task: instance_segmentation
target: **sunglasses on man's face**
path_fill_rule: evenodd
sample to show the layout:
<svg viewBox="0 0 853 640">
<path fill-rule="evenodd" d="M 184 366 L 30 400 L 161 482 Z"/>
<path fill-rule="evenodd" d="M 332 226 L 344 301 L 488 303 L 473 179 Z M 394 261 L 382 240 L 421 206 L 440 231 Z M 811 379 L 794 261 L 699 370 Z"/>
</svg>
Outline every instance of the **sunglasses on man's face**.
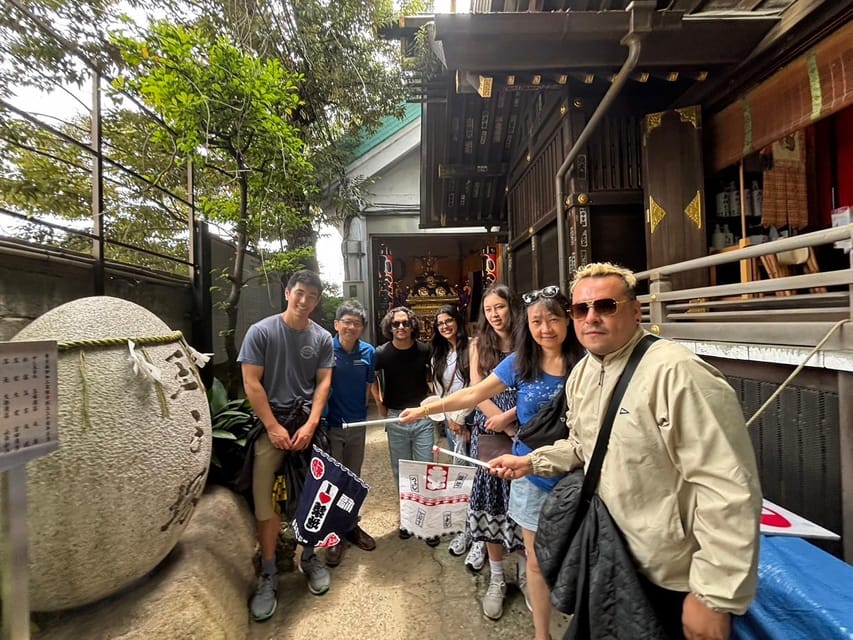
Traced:
<svg viewBox="0 0 853 640">
<path fill-rule="evenodd" d="M 570 309 L 570 314 L 573 319 L 578 320 L 584 319 L 587 315 L 590 309 L 594 310 L 597 315 L 602 316 L 613 316 L 618 310 L 620 305 L 631 301 L 629 300 L 616 300 L 612 298 L 605 298 L 601 299 L 593 300 L 571 304 Z"/>
<path fill-rule="evenodd" d="M 541 298 L 555 298 L 560 292 L 560 288 L 555 285 L 551 285 L 538 290 L 533 290 L 526 293 L 522 294 L 522 300 L 525 305 L 530 305 Z"/>
<path fill-rule="evenodd" d="M 402 328 L 407 328 L 411 327 L 411 322 L 408 320 L 401 321 L 391 321 L 391 327 L 395 329 Z"/>
</svg>

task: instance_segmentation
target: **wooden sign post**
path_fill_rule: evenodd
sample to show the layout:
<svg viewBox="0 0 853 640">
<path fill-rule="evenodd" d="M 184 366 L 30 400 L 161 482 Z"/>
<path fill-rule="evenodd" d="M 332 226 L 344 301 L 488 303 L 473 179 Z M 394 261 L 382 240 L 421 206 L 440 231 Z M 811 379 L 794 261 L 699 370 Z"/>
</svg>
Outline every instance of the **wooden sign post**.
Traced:
<svg viewBox="0 0 853 640">
<path fill-rule="evenodd" d="M 58 448 L 57 389 L 57 344 L 53 341 L 0 343 L 0 484 L 2 508 L 0 515 L 0 541 L 4 546 L 3 555 L 7 560 L 2 572 L 2 640 L 26 640 L 30 638 L 29 615 L 29 585 L 27 539 L 26 464 L 29 460 L 46 455 Z"/>
</svg>

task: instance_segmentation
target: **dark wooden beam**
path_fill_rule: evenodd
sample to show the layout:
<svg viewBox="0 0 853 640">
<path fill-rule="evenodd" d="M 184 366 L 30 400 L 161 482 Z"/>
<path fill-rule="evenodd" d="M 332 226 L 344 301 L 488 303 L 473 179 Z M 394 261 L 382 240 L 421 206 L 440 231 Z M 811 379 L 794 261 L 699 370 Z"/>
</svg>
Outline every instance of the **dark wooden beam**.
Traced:
<svg viewBox="0 0 853 640">
<path fill-rule="evenodd" d="M 396 23 L 386 25 L 379 28 L 378 32 L 381 37 L 388 40 L 393 40 L 405 38 L 412 38 L 421 27 L 433 20 L 433 16 L 429 15 L 416 15 L 414 16 L 404 16 Z"/>
<path fill-rule="evenodd" d="M 629 13 L 620 11 L 590 12 L 569 12 L 436 15 L 436 40 L 441 42 L 447 66 L 485 75 L 496 70 L 507 72 L 539 72 L 607 67 L 619 68 L 624 62 L 627 50 L 620 42 L 629 29 Z M 719 18 L 709 17 L 681 22 L 682 13 L 659 11 L 654 14 L 653 30 L 644 39 L 639 63 L 640 67 L 707 66 L 739 64 L 778 21 L 778 17 Z"/>
<path fill-rule="evenodd" d="M 756 8 L 764 2 L 764 0 L 742 0 L 735 6 L 735 10 L 742 11 L 751 11 Z"/>
<path fill-rule="evenodd" d="M 703 2 L 703 0 L 674 0 L 668 8 L 671 10 L 682 11 L 686 13 L 690 13 L 697 9 Z"/>
<path fill-rule="evenodd" d="M 500 38 L 470 37 L 460 35 L 442 40 L 448 68 L 462 68 L 475 73 L 487 75 L 498 69 L 508 73 L 589 70 L 603 67 L 618 69 L 625 62 L 626 50 L 617 37 L 596 39 L 513 37 Z M 668 70 L 674 67 L 697 66 L 703 68 L 740 63 L 751 51 L 757 42 L 775 23 L 775 19 L 752 18 L 748 20 L 717 21 L 713 20 L 693 21 L 681 31 L 653 32 L 646 37 L 638 66 L 643 68 L 662 67 Z M 531 14 L 514 14 L 520 22 Z"/>
<path fill-rule="evenodd" d="M 848 0 L 841 2 L 834 0 L 799 0 L 789 7 L 775 27 L 771 29 L 751 53 L 725 73 L 716 73 L 714 81 L 697 85 L 677 100 L 673 107 L 701 104 L 712 111 L 718 110 L 730 102 L 746 88 L 753 86 L 770 76 L 782 65 L 799 55 L 824 37 L 853 19 L 853 3 Z"/>
<path fill-rule="evenodd" d="M 499 164 L 476 165 L 448 164 L 438 164 L 438 179 L 444 179 L 471 178 L 489 178 L 502 177 L 506 175 L 508 168 L 506 163 L 497 163 Z"/>
</svg>

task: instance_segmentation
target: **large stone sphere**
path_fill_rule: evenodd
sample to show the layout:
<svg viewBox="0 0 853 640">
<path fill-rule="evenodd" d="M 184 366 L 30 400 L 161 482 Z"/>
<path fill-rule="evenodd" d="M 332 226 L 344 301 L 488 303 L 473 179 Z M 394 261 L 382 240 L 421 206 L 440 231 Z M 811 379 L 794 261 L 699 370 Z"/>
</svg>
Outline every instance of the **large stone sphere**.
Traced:
<svg viewBox="0 0 853 640">
<path fill-rule="evenodd" d="M 150 571 L 171 551 L 187 525 L 205 483 L 211 452 L 211 422 L 206 396 L 190 356 L 179 341 L 141 346 L 147 338 L 168 336 L 173 331 L 151 312 L 133 303 L 112 297 L 90 297 L 69 302 L 41 316 L 16 335 L 13 341 L 54 339 L 60 342 L 131 337 L 162 374 L 162 386 L 134 372 L 127 344 L 62 348 L 57 359 L 59 450 L 27 464 L 28 529 L 31 608 L 36 611 L 53 611 L 91 603 L 124 588 Z"/>
</svg>

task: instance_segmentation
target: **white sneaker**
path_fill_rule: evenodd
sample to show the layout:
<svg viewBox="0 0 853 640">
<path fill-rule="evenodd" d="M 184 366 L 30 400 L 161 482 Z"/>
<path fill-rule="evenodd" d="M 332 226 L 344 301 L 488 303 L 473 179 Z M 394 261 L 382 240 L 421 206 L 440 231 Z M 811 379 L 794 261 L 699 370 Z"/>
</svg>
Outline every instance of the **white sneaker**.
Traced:
<svg viewBox="0 0 853 640">
<path fill-rule="evenodd" d="M 484 615 L 492 620 L 497 620 L 502 616 L 504 599 L 506 592 L 506 583 L 502 580 L 491 579 L 487 590 L 482 601 L 482 607 Z"/>
<path fill-rule="evenodd" d="M 468 554 L 464 562 L 465 566 L 470 570 L 474 572 L 479 572 L 483 567 L 485 563 L 487 555 L 486 552 L 485 542 L 480 541 L 473 543 Z"/>
<path fill-rule="evenodd" d="M 458 557 L 466 553 L 469 547 L 469 540 L 464 532 L 461 532 L 454 537 L 449 544 L 448 551 L 452 556 Z"/>
<path fill-rule="evenodd" d="M 529 590 L 527 582 L 527 578 L 525 574 L 524 576 L 519 577 L 517 586 L 522 593 L 524 598 L 527 609 L 532 613 L 533 611 L 532 605 L 530 601 Z"/>
</svg>

